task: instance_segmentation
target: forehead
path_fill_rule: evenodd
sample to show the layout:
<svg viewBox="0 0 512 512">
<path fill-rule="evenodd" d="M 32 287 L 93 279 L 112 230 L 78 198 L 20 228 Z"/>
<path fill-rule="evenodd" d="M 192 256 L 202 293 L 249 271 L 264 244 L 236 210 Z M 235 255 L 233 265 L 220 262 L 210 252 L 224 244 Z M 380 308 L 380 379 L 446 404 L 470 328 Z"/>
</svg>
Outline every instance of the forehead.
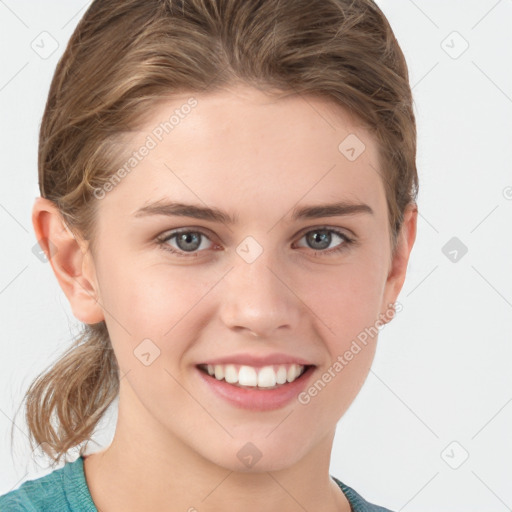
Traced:
<svg viewBox="0 0 512 512">
<path fill-rule="evenodd" d="M 151 111 L 144 124 L 126 143 L 125 162 L 144 145 L 152 147 L 109 196 L 113 202 L 122 201 L 134 211 L 148 201 L 168 197 L 176 200 L 217 205 L 232 204 L 238 210 L 246 209 L 251 214 L 261 210 L 262 203 L 274 207 L 292 207 L 297 204 L 342 199 L 371 203 L 374 210 L 384 207 L 384 191 L 381 180 L 376 141 L 360 122 L 344 109 L 325 98 L 297 95 L 277 98 L 252 88 L 238 86 L 229 90 L 175 97 L 160 103 Z M 193 96 L 194 104 L 188 101 Z"/>
</svg>

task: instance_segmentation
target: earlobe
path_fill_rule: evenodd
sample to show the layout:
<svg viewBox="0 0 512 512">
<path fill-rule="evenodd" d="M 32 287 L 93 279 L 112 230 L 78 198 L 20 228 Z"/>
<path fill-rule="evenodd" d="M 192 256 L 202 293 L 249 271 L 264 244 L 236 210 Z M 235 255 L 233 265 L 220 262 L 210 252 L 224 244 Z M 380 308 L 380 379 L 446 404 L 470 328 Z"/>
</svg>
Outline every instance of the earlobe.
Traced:
<svg viewBox="0 0 512 512">
<path fill-rule="evenodd" d="M 69 301 L 74 315 L 80 321 L 92 325 L 105 319 L 99 301 L 99 290 L 97 285 L 91 253 L 87 249 L 86 242 L 76 237 L 66 225 L 60 212 L 55 204 L 50 200 L 39 197 L 34 204 L 32 214 L 32 221 L 37 240 L 48 259 L 61 288 Z"/>
</svg>

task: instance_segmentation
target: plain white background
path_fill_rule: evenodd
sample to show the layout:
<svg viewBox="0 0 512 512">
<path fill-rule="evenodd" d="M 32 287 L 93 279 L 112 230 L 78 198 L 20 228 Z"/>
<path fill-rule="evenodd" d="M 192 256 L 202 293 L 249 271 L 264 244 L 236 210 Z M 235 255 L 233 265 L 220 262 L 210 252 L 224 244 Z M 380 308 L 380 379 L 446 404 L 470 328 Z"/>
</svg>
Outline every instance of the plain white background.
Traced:
<svg viewBox="0 0 512 512">
<path fill-rule="evenodd" d="M 397 511 L 501 512 L 512 509 L 512 344 L 512 245 L 510 241 L 512 213 L 512 0 L 380 0 L 379 4 L 387 16 L 408 62 L 418 124 L 418 165 L 420 180 L 418 235 L 409 266 L 408 276 L 399 300 L 404 306 L 393 322 L 382 329 L 373 368 L 359 396 L 339 423 L 332 456 L 331 473 L 354 488 L 368 500 Z M 15 440 L 11 453 L 10 432 L 14 415 L 31 380 L 65 349 L 78 326 L 48 264 L 40 261 L 32 251 L 36 241 L 30 218 L 32 203 L 37 194 L 37 136 L 51 77 L 70 35 L 89 3 L 76 0 L 59 1 L 0 1 L 0 149 L 1 153 L 0 222 L 1 232 L 0 297 L 2 353 L 0 360 L 0 495 L 51 470 L 31 457 L 22 410 L 16 417 Z M 115 423 L 115 406 L 96 435 L 97 444 L 109 443 Z"/>
</svg>

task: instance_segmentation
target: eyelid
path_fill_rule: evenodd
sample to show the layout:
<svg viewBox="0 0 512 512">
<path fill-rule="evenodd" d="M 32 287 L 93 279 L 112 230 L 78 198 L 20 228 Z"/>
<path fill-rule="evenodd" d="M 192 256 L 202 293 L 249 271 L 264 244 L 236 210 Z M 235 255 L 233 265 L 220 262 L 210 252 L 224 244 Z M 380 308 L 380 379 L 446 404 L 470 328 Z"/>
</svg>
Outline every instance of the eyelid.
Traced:
<svg viewBox="0 0 512 512">
<path fill-rule="evenodd" d="M 328 230 L 340 233 L 350 239 L 355 239 L 356 237 L 355 233 L 351 230 L 347 228 L 343 228 L 338 226 L 322 225 L 313 225 L 307 227 L 300 231 L 296 236 L 303 236 L 308 232 L 317 230 L 319 231 L 324 230 Z"/>
<path fill-rule="evenodd" d="M 209 230 L 205 228 L 201 228 L 193 226 L 188 226 L 190 227 L 185 227 L 173 229 L 166 231 L 160 235 L 156 236 L 156 240 L 162 243 L 166 242 L 178 235 L 182 233 L 198 233 L 202 235 L 209 240 L 214 244 L 217 243 L 211 238 L 215 238 L 215 235 Z"/>
<path fill-rule="evenodd" d="M 178 228 L 169 230 L 156 237 L 161 248 L 178 256 L 193 257 L 198 257 L 200 253 L 205 252 L 205 250 L 195 251 L 188 253 L 175 248 L 166 246 L 168 241 L 172 239 L 176 236 L 182 233 L 198 233 L 208 239 L 213 244 L 217 244 L 212 238 L 212 233 L 209 229 L 192 226 Z M 342 246 L 349 246 L 355 244 L 357 240 L 356 236 L 352 231 L 345 228 L 341 228 L 336 226 L 322 225 L 313 225 L 305 228 L 292 237 L 299 240 L 312 231 L 329 231 L 333 232 L 338 236 L 344 239 L 343 243 L 332 249 L 316 251 L 328 255 L 339 250 L 346 249 Z M 348 230 L 351 234 L 344 233 Z M 312 251 L 316 250 L 308 248 Z"/>
<path fill-rule="evenodd" d="M 210 230 L 208 228 L 198 227 L 192 225 L 168 230 L 164 232 L 156 237 L 159 240 L 172 237 L 174 235 L 184 232 L 197 232 L 202 234 L 211 239 L 217 236 Z M 358 238 L 353 231 L 347 228 L 343 228 L 338 226 L 324 225 L 312 225 L 304 228 L 294 235 L 292 238 L 293 239 L 299 236 L 303 236 L 310 231 L 319 230 L 331 230 L 342 233 L 349 238 Z"/>
<path fill-rule="evenodd" d="M 301 239 L 310 232 L 321 231 L 328 231 L 333 233 L 344 241 L 338 245 L 333 248 L 324 250 L 317 250 L 309 248 L 310 251 L 318 252 L 327 255 L 334 254 L 338 251 L 342 251 L 349 248 L 357 243 L 357 237 L 354 235 L 345 233 L 344 229 L 339 227 L 329 226 L 323 225 L 325 226 L 311 226 L 300 232 L 296 237 L 299 241 Z M 352 233 L 354 233 L 350 230 L 346 230 Z"/>
<path fill-rule="evenodd" d="M 192 232 L 196 232 L 201 233 L 205 235 L 210 236 L 214 233 L 209 230 L 210 229 L 200 227 L 192 226 L 185 226 L 183 227 L 170 229 L 160 234 L 157 238 L 164 238 L 168 237 L 185 232 L 187 233 Z"/>
</svg>

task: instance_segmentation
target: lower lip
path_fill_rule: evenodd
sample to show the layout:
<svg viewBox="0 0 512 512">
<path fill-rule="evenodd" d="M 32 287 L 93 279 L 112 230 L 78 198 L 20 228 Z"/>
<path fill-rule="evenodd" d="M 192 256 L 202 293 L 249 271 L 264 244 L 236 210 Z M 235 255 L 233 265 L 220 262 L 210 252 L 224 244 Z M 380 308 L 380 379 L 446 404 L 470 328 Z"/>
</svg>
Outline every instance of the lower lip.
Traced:
<svg viewBox="0 0 512 512">
<path fill-rule="evenodd" d="M 265 411 L 278 409 L 285 406 L 299 395 L 306 387 L 315 369 L 315 366 L 310 366 L 306 370 L 300 377 L 291 383 L 287 383 L 272 389 L 252 388 L 244 388 L 229 384 L 224 380 L 220 381 L 195 367 L 202 379 L 216 395 L 222 398 L 231 404 L 239 408 L 256 411 Z"/>
</svg>

